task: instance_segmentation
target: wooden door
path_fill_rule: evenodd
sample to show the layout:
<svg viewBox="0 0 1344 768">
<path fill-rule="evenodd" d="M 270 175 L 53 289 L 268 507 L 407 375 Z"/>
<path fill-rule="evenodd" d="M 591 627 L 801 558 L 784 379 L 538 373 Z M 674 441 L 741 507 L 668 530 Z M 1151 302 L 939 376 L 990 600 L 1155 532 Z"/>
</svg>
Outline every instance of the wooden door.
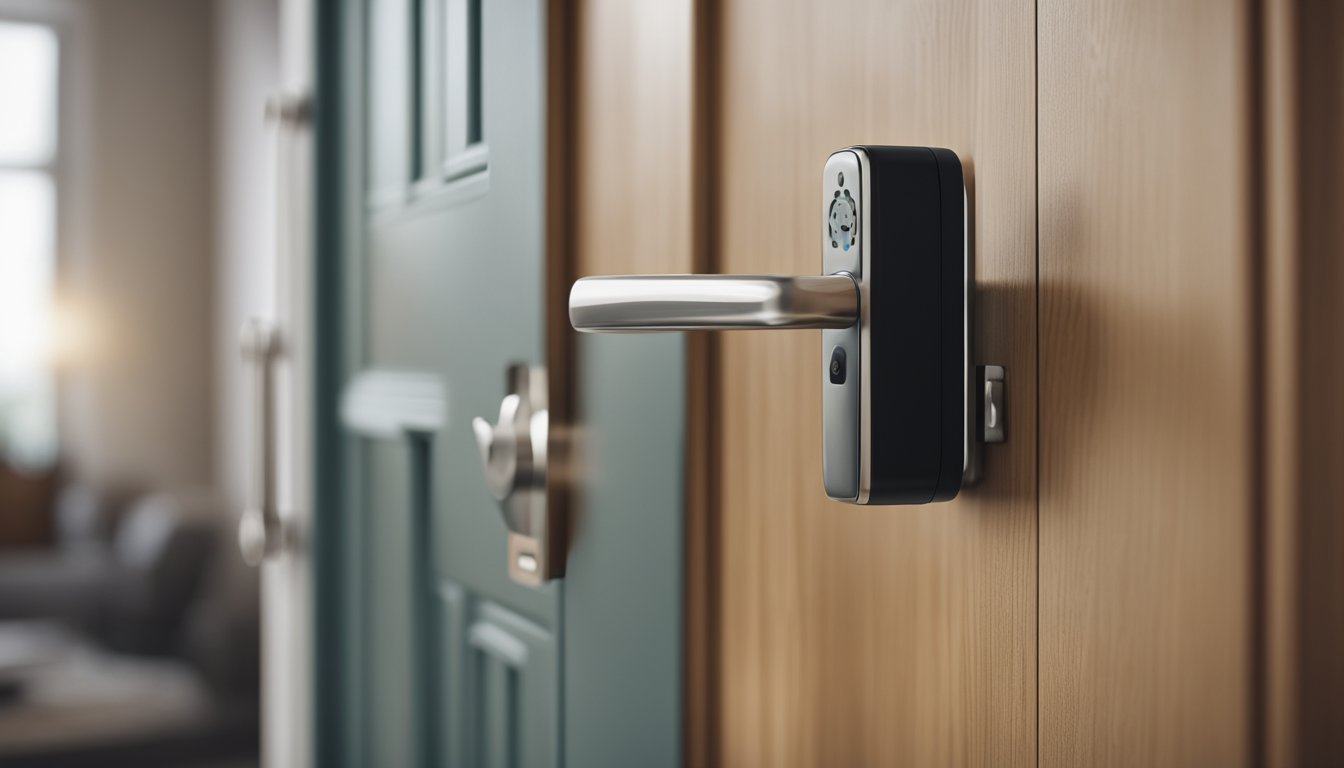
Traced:
<svg viewBox="0 0 1344 768">
<path fill-rule="evenodd" d="M 1288 2 L 1222 4 L 911 2 L 774 3 L 732 0 L 705 5 L 707 176 L 712 271 L 804 274 L 817 268 L 808 212 L 822 157 L 848 143 L 928 144 L 952 147 L 968 169 L 976 268 L 975 359 L 1008 367 L 1008 443 L 987 450 L 985 480 L 946 505 L 863 509 L 829 504 L 819 488 L 816 339 L 807 335 L 726 335 L 717 341 L 709 421 L 712 446 L 713 670 L 706 707 L 711 758 L 727 765 L 1167 765 L 1326 764 L 1338 759 L 1338 653 L 1340 603 L 1319 586 L 1339 572 L 1338 473 L 1323 470 L 1339 451 L 1337 399 L 1320 394 L 1339 371 L 1338 316 L 1324 297 L 1338 291 L 1338 164 L 1325 130 L 1339 122 L 1337 12 Z"/>
<path fill-rule="evenodd" d="M 1339 68 L 1322 29 L 1338 28 L 1337 15 L 1284 3 L 1156 4 L 877 1 L 584 3 L 580 59 L 612 65 L 580 70 L 579 83 L 600 95 L 579 110 L 601 116 L 589 129 L 647 164 L 636 188 L 665 212 L 621 233 L 640 248 L 609 249 L 584 272 L 816 273 L 812 207 L 821 164 L 833 149 L 859 143 L 949 146 L 966 165 L 976 267 L 975 360 L 1008 368 L 1008 442 L 986 450 L 985 480 L 946 505 L 865 509 L 827 502 L 821 486 L 816 335 L 748 333 L 693 337 L 686 351 L 695 379 L 689 389 L 687 745 L 691 765 L 1240 765 L 1296 753 L 1300 743 L 1327 743 L 1320 703 L 1339 700 L 1327 681 L 1337 665 L 1318 650 L 1340 610 L 1308 576 L 1335 573 L 1323 456 L 1338 455 L 1339 440 L 1325 437 L 1337 406 L 1321 397 L 1339 353 L 1318 343 L 1332 316 L 1321 299 L 1337 276 L 1320 244 L 1339 241 L 1322 213 L 1338 195 L 1298 142 L 1338 120 L 1330 98 L 1309 88 Z M 620 193 L 581 186 L 580 211 L 612 202 Z M 1262 236 L 1272 223 L 1284 264 L 1266 260 Z M 657 260 L 640 231 L 658 231 L 669 252 Z M 648 135 L 674 139 L 661 155 L 640 143 Z M 1263 141 L 1266 124 L 1275 132 L 1280 166 Z M 1271 201 L 1259 186 L 1266 173 L 1279 184 Z M 1283 713 L 1316 704 L 1300 723 Z M 602 173 L 600 151 L 579 160 Z M 1262 34 L 1265 7 L 1278 37 Z M 1286 703 L 1270 711 L 1266 689 Z M 1270 85 L 1259 68 L 1270 51 Z M 1289 212 L 1311 190 L 1304 214 Z M 1266 433 L 1283 454 L 1266 454 Z"/>
</svg>

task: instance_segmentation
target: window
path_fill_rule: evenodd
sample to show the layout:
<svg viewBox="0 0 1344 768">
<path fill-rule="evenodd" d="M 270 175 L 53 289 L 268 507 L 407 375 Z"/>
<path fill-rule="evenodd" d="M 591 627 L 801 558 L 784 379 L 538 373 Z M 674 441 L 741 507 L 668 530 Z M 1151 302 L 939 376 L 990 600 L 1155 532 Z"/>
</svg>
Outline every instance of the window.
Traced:
<svg viewBox="0 0 1344 768">
<path fill-rule="evenodd" d="M 39 467 L 53 462 L 56 452 L 56 390 L 51 358 L 52 324 L 52 300 L 55 272 L 57 199 L 56 181 L 59 43 L 54 29 L 43 25 L 0 21 L 0 166 L 0 459 L 21 467 Z"/>
</svg>

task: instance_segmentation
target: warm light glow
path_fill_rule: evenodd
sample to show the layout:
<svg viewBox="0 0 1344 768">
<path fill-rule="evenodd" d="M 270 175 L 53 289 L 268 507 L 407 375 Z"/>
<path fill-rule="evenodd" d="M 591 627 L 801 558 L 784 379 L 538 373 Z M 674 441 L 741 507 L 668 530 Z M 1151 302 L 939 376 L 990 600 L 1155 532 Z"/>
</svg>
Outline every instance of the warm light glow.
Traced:
<svg viewBox="0 0 1344 768">
<path fill-rule="evenodd" d="M 58 296 L 50 305 L 48 316 L 49 322 L 44 361 L 57 372 L 77 366 L 86 366 L 95 362 L 98 339 L 91 316 L 91 307 L 86 303 L 79 303 Z"/>
</svg>

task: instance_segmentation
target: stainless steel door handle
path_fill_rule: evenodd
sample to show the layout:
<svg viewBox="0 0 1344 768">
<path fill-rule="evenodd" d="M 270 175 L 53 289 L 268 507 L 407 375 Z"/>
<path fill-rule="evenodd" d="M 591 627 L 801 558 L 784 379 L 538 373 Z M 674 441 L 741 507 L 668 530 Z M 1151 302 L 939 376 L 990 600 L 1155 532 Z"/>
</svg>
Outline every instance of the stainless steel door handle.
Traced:
<svg viewBox="0 0 1344 768">
<path fill-rule="evenodd" d="M 578 280 L 571 290 L 569 305 L 570 320 L 575 329 L 588 332 L 615 331 L 721 330 L 763 328 L 847 328 L 857 323 L 859 314 L 858 286 L 852 275 L 842 273 L 833 275 L 792 277 L 769 275 L 668 275 L 589 277 Z"/>
<path fill-rule="evenodd" d="M 280 347 L 277 331 L 262 321 L 253 319 L 244 324 L 240 344 L 242 356 L 251 368 L 253 421 L 253 465 L 249 498 L 239 522 L 238 538 L 241 555 L 249 565 L 255 566 L 282 548 L 283 528 L 276 504 L 275 460 L 276 454 L 274 441 L 275 407 L 273 395 L 273 365 Z"/>
<path fill-rule="evenodd" d="M 994 366 L 994 380 L 986 386 L 984 369 L 972 366 L 970 330 L 974 272 L 969 237 L 968 209 L 960 159 L 951 151 L 930 147 L 850 147 L 833 153 L 825 163 L 816 220 L 820 241 L 822 276 L 795 277 L 762 275 L 673 275 L 586 277 L 576 281 L 570 293 L 569 314 L 574 329 L 587 332 L 821 328 L 823 483 L 830 498 L 861 504 L 908 504 L 951 499 L 978 474 L 978 441 L 1003 439 L 1003 370 Z"/>
</svg>

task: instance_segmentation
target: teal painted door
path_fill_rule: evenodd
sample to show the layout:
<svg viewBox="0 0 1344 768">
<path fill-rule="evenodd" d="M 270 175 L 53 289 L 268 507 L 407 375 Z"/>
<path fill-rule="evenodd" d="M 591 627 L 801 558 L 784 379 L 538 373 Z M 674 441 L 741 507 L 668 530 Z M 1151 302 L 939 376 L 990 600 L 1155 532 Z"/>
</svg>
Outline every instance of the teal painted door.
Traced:
<svg viewBox="0 0 1344 768">
<path fill-rule="evenodd" d="M 575 362 L 544 358 L 547 323 L 568 323 L 564 308 L 544 307 L 547 4 L 540 0 L 348 0 L 318 19 L 317 188 L 318 379 L 317 416 L 317 754 L 322 766 L 672 766 L 680 763 L 682 403 L 683 341 L 673 336 L 583 340 Z M 534 588 L 510 581 L 506 560 L 506 527 L 483 479 L 470 419 L 497 415 L 509 364 L 578 365 L 578 404 L 585 433 L 583 492 L 565 578 Z"/>
</svg>

